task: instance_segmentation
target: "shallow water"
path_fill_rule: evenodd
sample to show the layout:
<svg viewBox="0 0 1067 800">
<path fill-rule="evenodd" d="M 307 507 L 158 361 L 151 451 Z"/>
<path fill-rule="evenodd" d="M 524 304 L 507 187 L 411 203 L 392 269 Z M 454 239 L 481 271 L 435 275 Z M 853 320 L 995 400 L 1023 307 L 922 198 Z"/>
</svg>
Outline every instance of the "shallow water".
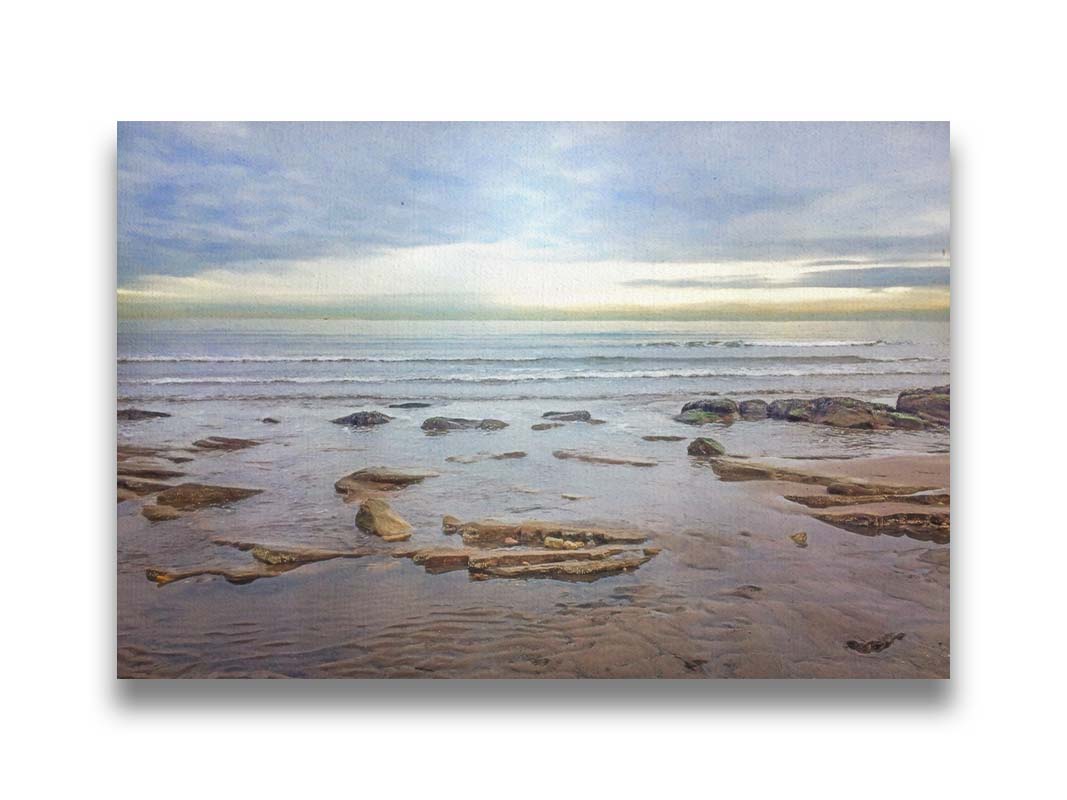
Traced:
<svg viewBox="0 0 1067 800">
<path fill-rule="evenodd" d="M 891 402 L 901 389 L 948 383 L 948 326 L 940 323 L 673 323 L 419 323 L 329 321 L 125 322 L 119 326 L 119 404 L 166 411 L 171 418 L 119 424 L 120 443 L 185 446 L 207 434 L 256 438 L 264 444 L 238 453 L 195 453 L 187 480 L 264 489 L 262 494 L 224 509 L 206 509 L 169 522 L 150 523 L 139 514 L 140 500 L 119 504 L 119 674 L 130 676 L 216 675 L 518 677 L 936 676 L 948 674 L 948 574 L 935 552 L 946 547 L 904 539 L 860 536 L 817 522 L 770 484 L 724 483 L 703 463 L 686 456 L 686 442 L 645 442 L 644 434 L 713 435 L 732 453 L 752 457 L 816 458 L 948 452 L 948 432 L 848 431 L 767 420 L 695 429 L 670 420 L 684 402 L 714 391 L 734 398 L 844 394 Z M 465 570 L 435 575 L 389 553 L 398 548 L 354 528 L 355 510 L 333 490 L 334 480 L 363 466 L 427 467 L 441 474 L 390 496 L 392 507 L 416 527 L 410 545 L 459 545 L 440 531 L 440 517 L 561 520 L 640 528 L 664 552 L 635 572 L 584 583 L 549 580 L 470 580 Z M 379 555 L 313 564 L 242 587 L 206 576 L 159 587 L 146 580 L 143 569 L 250 563 L 249 555 L 211 543 L 216 536 L 266 543 L 371 549 Z M 427 436 L 418 425 L 430 415 L 501 418 L 507 429 Z M 653 468 L 596 465 L 553 458 L 554 449 L 655 459 Z M 605 425 L 573 423 L 546 432 L 530 430 L 544 411 L 586 408 Z M 384 409 L 396 419 L 372 430 L 350 430 L 328 420 L 358 409 Z M 845 650 L 845 639 L 874 637 L 904 631 L 907 637 L 876 657 Z M 447 457 L 526 450 L 524 459 L 454 463 Z M 428 400 L 432 409 L 387 409 L 400 400 Z M 809 532 L 809 548 L 799 549 L 786 537 L 799 529 Z"/>
</svg>

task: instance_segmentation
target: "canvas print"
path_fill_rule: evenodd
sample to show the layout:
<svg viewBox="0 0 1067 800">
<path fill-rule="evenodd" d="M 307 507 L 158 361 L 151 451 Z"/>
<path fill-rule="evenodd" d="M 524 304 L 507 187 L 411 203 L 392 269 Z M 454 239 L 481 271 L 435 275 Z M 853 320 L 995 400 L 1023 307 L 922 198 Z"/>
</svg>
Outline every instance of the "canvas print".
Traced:
<svg viewBox="0 0 1067 800">
<path fill-rule="evenodd" d="M 124 678 L 940 678 L 949 677 L 950 211 L 949 126 L 942 122 L 814 123 L 467 123 L 123 123 L 117 130 L 117 675 Z"/>
</svg>

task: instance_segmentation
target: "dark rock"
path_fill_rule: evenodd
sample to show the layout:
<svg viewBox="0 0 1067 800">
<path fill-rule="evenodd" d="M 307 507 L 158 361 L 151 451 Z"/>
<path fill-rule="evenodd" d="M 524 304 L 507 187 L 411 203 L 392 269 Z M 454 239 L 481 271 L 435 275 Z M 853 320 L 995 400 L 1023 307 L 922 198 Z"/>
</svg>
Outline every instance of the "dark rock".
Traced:
<svg viewBox="0 0 1067 800">
<path fill-rule="evenodd" d="M 226 505 L 235 502 L 260 494 L 262 490 L 188 483 L 184 483 L 164 490 L 157 497 L 157 505 L 168 506 L 181 510 L 194 510 L 206 507 Z"/>
<path fill-rule="evenodd" d="M 271 417 L 266 417 L 259 420 L 263 423 L 272 424 L 280 424 L 280 421 L 278 419 Z"/>
<path fill-rule="evenodd" d="M 661 435 L 648 435 L 640 437 L 645 441 L 654 442 L 674 442 L 683 441 L 687 438 L 683 436 Z"/>
<path fill-rule="evenodd" d="M 944 506 L 950 505 L 950 495 L 943 493 L 936 494 L 892 495 L 880 494 L 860 496 L 836 495 L 786 495 L 784 499 L 812 508 L 824 508 L 888 502 L 900 502 L 921 505 Z"/>
<path fill-rule="evenodd" d="M 541 418 L 562 422 L 567 422 L 578 421 L 587 422 L 592 419 L 591 412 L 583 410 L 575 410 L 577 411 L 559 412 L 545 412 Z"/>
<path fill-rule="evenodd" d="M 687 451 L 690 456 L 709 457 L 717 457 L 725 455 L 726 451 L 722 444 L 715 440 L 707 437 L 698 437 L 689 444 Z"/>
<path fill-rule="evenodd" d="M 127 409 L 121 409 L 117 411 L 117 419 L 120 421 L 138 421 L 147 419 L 162 418 L 166 418 L 172 416 L 169 413 L 131 408 Z"/>
<path fill-rule="evenodd" d="M 330 421 L 335 424 L 356 427 L 369 427 L 388 423 L 394 418 L 378 411 L 359 411 Z"/>
<path fill-rule="evenodd" d="M 749 420 L 759 420 L 767 418 L 768 414 L 768 405 L 764 400 L 757 399 L 741 401 L 738 405 L 739 412 L 742 419 Z"/>
<path fill-rule="evenodd" d="M 888 412 L 881 412 L 885 416 L 877 415 L 890 427 L 906 430 L 922 430 L 926 428 L 926 423 L 919 417 L 909 414 L 890 411 Z"/>
<path fill-rule="evenodd" d="M 903 392 L 899 395 L 896 406 L 896 412 L 915 416 L 925 421 L 943 425 L 948 425 L 950 421 L 950 387 L 946 385 L 925 389 L 916 389 Z"/>
<path fill-rule="evenodd" d="M 193 443 L 193 446 L 202 449 L 232 451 L 244 449 L 260 445 L 260 441 L 228 437 L 212 436 Z"/>
<path fill-rule="evenodd" d="M 624 465 L 640 467 L 653 467 L 658 464 L 655 460 L 645 459 L 601 456 L 567 450 L 557 450 L 552 453 L 555 458 L 563 460 L 576 460 L 591 464 L 606 465 Z"/>
<path fill-rule="evenodd" d="M 351 499 L 358 499 L 378 492 L 393 491 L 422 482 L 425 478 L 437 477 L 438 473 L 430 471 L 402 470 L 383 467 L 372 467 L 358 470 L 337 480 L 334 485 L 336 492 L 347 495 Z"/>
<path fill-rule="evenodd" d="M 482 453 L 460 456 L 452 456 L 445 458 L 446 461 L 454 463 L 468 464 L 480 462 L 486 460 L 511 460 L 525 458 L 528 454 L 523 451 L 512 451 L 498 454 Z"/>
<path fill-rule="evenodd" d="M 483 430 L 498 430 L 508 427 L 508 424 L 502 421 L 493 419 L 473 419 L 438 417 L 431 417 L 424 421 L 420 427 L 425 431 L 430 432 L 444 432 L 458 430 L 478 429 Z"/>
<path fill-rule="evenodd" d="M 387 407 L 398 409 L 406 409 L 427 408 L 432 406 L 432 403 L 418 402 L 403 402 L 399 403 L 391 404 Z"/>
<path fill-rule="evenodd" d="M 685 424 L 696 425 L 713 424 L 717 423 L 726 424 L 731 424 L 736 420 L 736 416 L 732 415 L 724 415 L 706 411 L 697 410 L 693 410 L 685 411 L 673 417 L 674 420 Z"/>
<path fill-rule="evenodd" d="M 682 414 L 692 411 L 698 411 L 718 415 L 724 417 L 729 416 L 736 417 L 739 412 L 739 408 L 736 402 L 730 399 L 724 398 L 707 398 L 689 402 L 684 405 L 681 410 Z"/>
<path fill-rule="evenodd" d="M 812 404 L 812 400 L 807 400 L 792 398 L 776 400 L 769 404 L 767 411 L 769 417 L 773 419 L 800 421 L 806 420 Z"/>
<path fill-rule="evenodd" d="M 176 470 L 151 465 L 147 465 L 126 463 L 119 463 L 117 470 L 119 475 L 124 476 L 155 479 L 166 479 L 182 477 L 187 473 Z"/>
<path fill-rule="evenodd" d="M 882 495 L 910 495 L 929 490 L 934 487 L 889 485 L 885 484 L 876 484 L 860 481 L 850 481 L 834 480 L 827 484 L 827 493 L 831 495 L 863 496 Z"/>
<path fill-rule="evenodd" d="M 117 481 L 117 486 L 119 489 L 131 492 L 138 496 L 142 496 L 165 490 L 172 487 L 172 484 L 162 483 L 155 481 L 137 477 L 119 475 Z"/>
<path fill-rule="evenodd" d="M 934 512 L 903 512 L 886 514 L 844 513 L 815 515 L 816 519 L 852 532 L 872 536 L 881 534 L 893 536 L 905 536 L 920 541 L 933 541 L 940 544 L 948 544 L 950 537 L 950 519 L 948 513 Z"/>
<path fill-rule="evenodd" d="M 864 401 L 845 397 L 821 397 L 813 400 L 806 416 L 806 421 L 840 428 L 861 429 L 871 430 L 880 427 L 870 404 Z M 794 415 L 787 413 L 787 419 L 793 421 L 797 419 Z"/>
<path fill-rule="evenodd" d="M 531 426 L 531 430 L 538 431 L 542 431 L 557 428 L 564 427 L 563 423 L 554 422 L 552 423 L 538 423 Z"/>
<path fill-rule="evenodd" d="M 878 639 L 864 641 L 858 640 L 849 640 L 845 643 L 847 648 L 863 654 L 868 654 L 880 652 L 886 649 L 895 642 L 904 638 L 906 634 L 900 633 L 890 633 Z"/>
</svg>

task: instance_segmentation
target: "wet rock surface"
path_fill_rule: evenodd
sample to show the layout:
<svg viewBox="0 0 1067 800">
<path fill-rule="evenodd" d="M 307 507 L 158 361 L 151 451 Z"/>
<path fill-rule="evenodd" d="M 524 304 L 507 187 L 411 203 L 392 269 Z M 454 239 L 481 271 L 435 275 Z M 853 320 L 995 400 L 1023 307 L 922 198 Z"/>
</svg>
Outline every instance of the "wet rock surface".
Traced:
<svg viewBox="0 0 1067 800">
<path fill-rule="evenodd" d="M 254 440 L 231 437 L 215 436 L 211 436 L 204 439 L 198 440 L 193 443 L 193 447 L 205 450 L 235 451 L 257 446 L 262 443 Z"/>
<path fill-rule="evenodd" d="M 551 422 L 549 423 L 536 423 L 531 426 L 531 430 L 536 431 L 542 431 L 564 427 L 564 424 L 559 422 Z"/>
<path fill-rule="evenodd" d="M 895 642 L 905 638 L 905 633 L 889 633 L 877 639 L 869 640 L 849 640 L 845 643 L 847 648 L 856 652 L 863 654 L 879 653 L 887 649 Z"/>
<path fill-rule="evenodd" d="M 388 542 L 407 540 L 411 536 L 413 529 L 409 523 L 393 511 L 387 502 L 380 498 L 370 498 L 361 502 L 355 521 L 360 530 L 377 536 Z"/>
<path fill-rule="evenodd" d="M 490 431 L 505 429 L 509 425 L 503 421 L 489 418 L 485 419 L 475 419 L 444 417 L 432 417 L 425 420 L 421 426 L 422 430 L 433 433 L 442 433 L 452 431 L 476 429 Z"/>
<path fill-rule="evenodd" d="M 584 526 L 548 521 L 528 521 L 517 523 L 498 522 L 494 520 L 462 522 L 454 517 L 444 517 L 441 528 L 448 534 L 459 534 L 468 546 L 507 546 L 504 541 L 510 539 L 522 545 L 534 544 L 543 545 L 546 537 L 579 543 L 586 546 L 617 543 L 635 544 L 644 542 L 647 538 L 645 534 L 632 530 Z"/>
<path fill-rule="evenodd" d="M 263 490 L 192 483 L 185 483 L 162 490 L 156 497 L 157 504 L 185 511 L 197 510 L 208 507 L 228 505 L 262 493 Z"/>
<path fill-rule="evenodd" d="M 117 419 L 120 421 L 136 421 L 159 418 L 167 418 L 172 415 L 168 413 L 134 408 L 127 408 L 117 410 Z"/>
<path fill-rule="evenodd" d="M 526 451 L 510 451 L 496 454 L 486 453 L 481 453 L 457 456 L 449 456 L 445 460 L 452 463 L 469 464 L 476 463 L 487 460 L 513 460 L 527 457 Z"/>
<path fill-rule="evenodd" d="M 943 425 L 950 425 L 950 388 L 947 384 L 929 389 L 916 389 L 903 392 L 898 396 L 896 407 L 897 412 L 914 416 L 926 421 Z"/>
<path fill-rule="evenodd" d="M 395 418 L 378 411 L 359 411 L 331 420 L 332 423 L 345 426 L 356 427 L 369 427 L 386 424 Z"/>
<path fill-rule="evenodd" d="M 683 436 L 667 435 L 646 435 L 641 437 L 643 441 L 654 442 L 674 442 L 685 441 L 687 437 Z"/>
<path fill-rule="evenodd" d="M 921 505 L 946 506 L 950 505 L 950 495 L 946 493 L 931 493 L 925 494 L 890 495 L 885 494 L 863 495 L 785 495 L 785 499 L 808 507 L 822 509 L 827 508 L 889 502 L 900 502 Z"/>
<path fill-rule="evenodd" d="M 757 399 L 741 401 L 738 405 L 739 413 L 742 419 L 747 420 L 761 420 L 767 418 L 768 414 L 768 405 L 765 401 Z"/>
<path fill-rule="evenodd" d="M 605 456 L 569 450 L 555 450 L 552 455 L 556 458 L 563 460 L 574 460 L 597 465 L 620 465 L 640 467 L 653 467 L 657 465 L 656 461 L 649 459 L 625 457 Z"/>
<path fill-rule="evenodd" d="M 817 514 L 814 518 L 827 523 L 857 533 L 868 535 L 906 536 L 919 541 L 931 541 L 941 544 L 948 544 L 950 536 L 950 518 L 948 513 L 938 512 L 897 512 L 881 514 L 853 512 L 851 513 Z"/>
<path fill-rule="evenodd" d="M 388 408 L 401 409 L 418 409 L 431 407 L 432 403 L 411 401 L 411 402 L 394 403 L 389 405 Z"/>
<path fill-rule="evenodd" d="M 546 412 L 542 414 L 542 418 L 560 422 L 571 422 L 575 421 L 588 422 L 592 419 L 591 412 L 584 410 L 577 410 L 564 412 L 554 411 Z"/>
<path fill-rule="evenodd" d="M 403 469 L 384 467 L 368 467 L 353 472 L 337 480 L 334 485 L 335 491 L 352 499 L 359 499 L 365 496 L 379 493 L 396 491 L 421 482 L 426 479 L 436 477 L 439 473 L 427 470 Z"/>
<path fill-rule="evenodd" d="M 698 457 L 718 457 L 724 455 L 726 451 L 724 446 L 716 440 L 705 437 L 699 437 L 691 441 L 687 449 L 688 455 Z"/>
<path fill-rule="evenodd" d="M 263 417 L 260 421 L 266 424 L 280 424 L 280 420 L 272 417 Z"/>
</svg>

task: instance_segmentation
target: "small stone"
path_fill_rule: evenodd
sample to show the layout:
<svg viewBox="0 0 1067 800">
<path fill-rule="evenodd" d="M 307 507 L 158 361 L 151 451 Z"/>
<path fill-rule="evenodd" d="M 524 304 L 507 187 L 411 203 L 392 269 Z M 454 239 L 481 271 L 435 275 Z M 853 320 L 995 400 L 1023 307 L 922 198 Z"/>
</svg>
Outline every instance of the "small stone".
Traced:
<svg viewBox="0 0 1067 800">
<path fill-rule="evenodd" d="M 789 537 L 798 548 L 806 548 L 808 545 L 808 537 L 806 532 L 799 532 L 789 535 Z"/>
</svg>

